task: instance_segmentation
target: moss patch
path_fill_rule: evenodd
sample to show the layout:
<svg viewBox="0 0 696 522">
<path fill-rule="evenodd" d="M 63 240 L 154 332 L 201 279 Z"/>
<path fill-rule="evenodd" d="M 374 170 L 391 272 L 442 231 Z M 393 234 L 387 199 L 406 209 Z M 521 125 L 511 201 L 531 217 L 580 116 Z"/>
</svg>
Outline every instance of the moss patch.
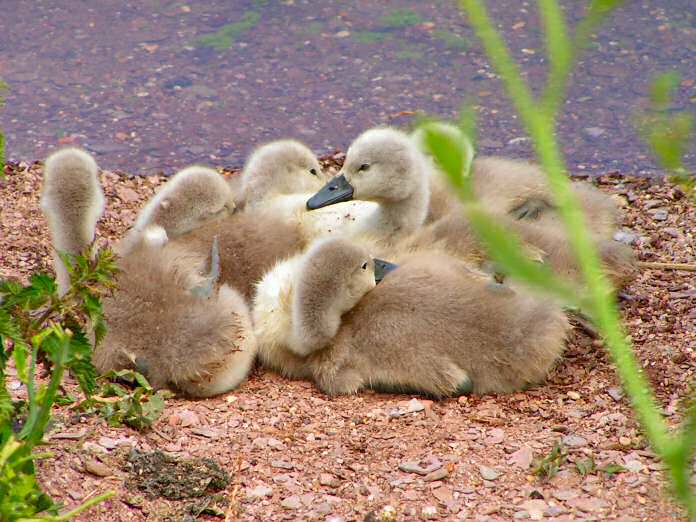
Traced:
<svg viewBox="0 0 696 522">
<path fill-rule="evenodd" d="M 451 49 L 463 51 L 467 50 L 470 46 L 469 40 L 461 36 L 449 31 L 443 30 L 438 30 L 433 32 L 433 37 L 443 42 L 447 47 Z"/>
<path fill-rule="evenodd" d="M 416 25 L 422 22 L 421 16 L 416 12 L 409 9 L 396 9 L 383 16 L 380 20 L 380 25 L 387 28 L 401 28 Z"/>
<path fill-rule="evenodd" d="M 229 483 L 229 476 L 214 460 L 207 458 L 187 460 L 181 460 L 166 455 L 160 451 L 148 452 L 141 452 L 133 449 L 128 455 L 127 464 L 127 470 L 130 475 L 126 483 L 127 488 L 139 490 L 152 497 L 158 497 L 173 500 L 201 497 L 223 490 Z"/>
<path fill-rule="evenodd" d="M 395 54 L 396 58 L 401 60 L 418 61 L 424 57 L 424 53 L 421 47 L 417 45 L 407 45 Z"/>
<path fill-rule="evenodd" d="M 209 47 L 219 51 L 229 49 L 238 38 L 243 34 L 253 28 L 257 25 L 261 17 L 259 13 L 255 11 L 246 11 L 239 21 L 222 26 L 218 31 L 201 37 L 196 40 L 196 44 L 203 47 Z"/>
<path fill-rule="evenodd" d="M 354 40 L 360 43 L 365 44 L 369 44 L 376 43 L 390 39 L 391 39 L 391 35 L 385 32 L 373 31 L 359 31 L 351 33 Z"/>
</svg>

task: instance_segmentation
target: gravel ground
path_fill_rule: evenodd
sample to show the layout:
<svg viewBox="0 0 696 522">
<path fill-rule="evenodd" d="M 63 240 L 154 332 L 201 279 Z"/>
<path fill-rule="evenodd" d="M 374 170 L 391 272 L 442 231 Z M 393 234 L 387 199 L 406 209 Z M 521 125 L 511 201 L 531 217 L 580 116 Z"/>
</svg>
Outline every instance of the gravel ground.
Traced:
<svg viewBox="0 0 696 522">
<path fill-rule="evenodd" d="M 544 385 L 528 392 L 496 397 L 474 397 L 432 402 L 407 396 L 370 393 L 330 400 L 309 383 L 289 381 L 259 368 L 237 391 L 209 400 L 168 399 L 164 413 L 151 432 L 141 434 L 126 428 L 108 428 L 100 417 L 75 418 L 67 407 L 56 408 L 48 445 L 55 457 L 38 463 L 40 481 L 48 492 L 70 506 L 109 489 L 117 491 L 117 496 L 78 518 L 82 520 L 185 520 L 184 509 L 195 500 L 170 501 L 149 497 L 126 487 L 128 449 L 159 450 L 180 458 L 212 457 L 231 475 L 231 481 L 225 491 L 227 520 L 375 520 L 386 505 L 394 507 L 399 521 L 433 517 L 437 520 L 681 520 L 681 513 L 667 501 L 660 465 L 646 447 L 600 342 L 578 329 L 570 335 L 566 355 Z M 696 359 L 696 290 L 692 273 L 644 270 L 626 290 L 630 298 L 622 310 L 628 331 L 669 419 L 678 417 L 678 400 L 693 379 Z M 695 263 L 696 243 L 691 232 L 696 224 L 694 207 L 677 187 L 616 174 L 598 178 L 599 188 L 613 194 L 625 208 L 625 235 L 641 260 Z M 41 164 L 14 163 L 7 166 L 7 179 L 0 182 L 0 277 L 24 278 L 33 271 L 51 269 L 46 223 L 38 208 Z M 108 208 L 97 229 L 101 241 L 112 241 L 122 235 L 138 209 L 164 179 L 160 177 L 132 177 L 105 171 L 102 176 Z M 560 439 L 569 455 L 554 477 L 544 481 L 533 474 L 534 460 L 545 457 Z M 590 458 L 599 466 L 621 464 L 627 471 L 610 475 L 599 471 L 582 477 L 573 463 Z M 10 386 L 20 395 L 16 378 L 10 374 Z M 206 514 L 200 519 L 221 520 Z"/>
</svg>

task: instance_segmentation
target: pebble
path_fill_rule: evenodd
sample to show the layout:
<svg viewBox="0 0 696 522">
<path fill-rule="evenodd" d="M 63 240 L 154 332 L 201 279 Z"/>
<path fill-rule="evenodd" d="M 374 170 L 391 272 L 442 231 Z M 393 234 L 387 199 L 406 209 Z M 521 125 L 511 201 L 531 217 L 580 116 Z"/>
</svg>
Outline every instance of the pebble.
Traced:
<svg viewBox="0 0 696 522">
<path fill-rule="evenodd" d="M 432 472 L 424 476 L 423 480 L 426 482 L 431 482 L 435 481 L 442 480 L 448 476 L 449 472 L 447 468 L 443 466 L 439 469 Z"/>
<path fill-rule="evenodd" d="M 425 405 L 418 400 L 414 398 L 409 401 L 407 407 L 407 412 L 410 413 L 419 412 L 425 410 Z"/>
<path fill-rule="evenodd" d="M 319 479 L 320 485 L 330 487 L 339 487 L 340 483 L 339 479 L 335 476 L 331 474 L 327 473 L 321 473 Z"/>
<path fill-rule="evenodd" d="M 83 449 L 87 451 L 105 454 L 108 453 L 107 449 L 101 446 L 100 445 L 90 441 L 88 441 L 83 444 Z"/>
<path fill-rule="evenodd" d="M 271 466 L 275 468 L 285 469 L 287 470 L 291 470 L 294 468 L 293 464 L 286 461 L 280 460 L 274 460 L 271 462 Z"/>
<path fill-rule="evenodd" d="M 645 467 L 640 461 L 636 460 L 631 460 L 626 462 L 625 462 L 624 466 L 628 471 L 636 473 L 640 473 Z"/>
<path fill-rule="evenodd" d="M 525 445 L 510 455 L 509 462 L 515 465 L 519 468 L 523 470 L 528 469 L 531 465 L 533 461 L 533 451 L 530 447 Z"/>
<path fill-rule="evenodd" d="M 608 507 L 608 503 L 601 499 L 593 497 L 577 497 L 579 498 L 572 499 L 567 502 L 569 506 L 578 509 L 587 513 L 591 513 L 605 509 Z"/>
<path fill-rule="evenodd" d="M 198 416 L 193 412 L 189 410 L 181 410 L 177 412 L 172 414 L 168 419 L 168 424 L 171 426 L 182 426 L 180 427 L 198 426 L 200 423 Z"/>
<path fill-rule="evenodd" d="M 496 428 L 491 430 L 485 440 L 486 444 L 498 444 L 502 443 L 505 439 L 505 433 L 501 428 Z"/>
<path fill-rule="evenodd" d="M 486 480 L 492 481 L 497 479 L 500 475 L 500 472 L 488 466 L 480 465 L 479 467 L 479 471 L 482 477 Z"/>
<path fill-rule="evenodd" d="M 605 134 L 605 130 L 603 128 L 597 127 L 589 127 L 584 129 L 585 134 L 590 137 L 592 138 L 596 138 L 600 137 Z"/>
<path fill-rule="evenodd" d="M 562 438 L 562 441 L 566 446 L 575 448 L 578 447 L 582 447 L 587 445 L 587 441 L 585 438 L 575 435 L 567 435 Z"/>
<path fill-rule="evenodd" d="M 607 389 L 607 393 L 614 401 L 619 402 L 624 397 L 623 392 L 620 388 L 616 387 L 611 387 Z"/>
<path fill-rule="evenodd" d="M 422 508 L 421 513 L 421 518 L 424 520 L 433 520 L 437 518 L 438 516 L 438 512 L 437 507 L 433 506 L 426 506 Z"/>
<path fill-rule="evenodd" d="M 568 391 L 566 395 L 571 399 L 574 400 L 578 400 L 581 398 L 580 394 L 574 391 Z"/>
<path fill-rule="evenodd" d="M 652 215 L 654 220 L 657 221 L 663 221 L 667 220 L 668 216 L 668 211 L 665 209 L 656 209 L 653 211 L 647 211 Z"/>
<path fill-rule="evenodd" d="M 401 471 L 408 473 L 414 473 L 425 476 L 433 472 L 442 467 L 442 463 L 438 459 L 434 458 L 429 460 L 420 462 L 410 461 L 400 463 L 398 467 Z"/>
<path fill-rule="evenodd" d="M 293 495 L 282 500 L 281 506 L 287 509 L 296 510 L 303 506 L 302 505 L 299 495 Z"/>
<path fill-rule="evenodd" d="M 521 507 L 528 513 L 531 520 L 542 520 L 547 506 L 546 502 L 538 499 L 529 500 L 522 503 Z"/>
<path fill-rule="evenodd" d="M 85 470 L 90 473 L 97 476 L 102 477 L 107 477 L 113 475 L 113 470 L 106 465 L 96 460 L 92 459 L 86 459 L 83 463 Z"/>
<path fill-rule="evenodd" d="M 553 497 L 560 501 L 567 501 L 578 497 L 580 493 L 578 490 L 570 489 L 559 489 L 552 492 Z"/>
<path fill-rule="evenodd" d="M 257 486 L 247 492 L 247 497 L 253 500 L 268 497 L 272 495 L 273 489 L 267 486 Z"/>
</svg>

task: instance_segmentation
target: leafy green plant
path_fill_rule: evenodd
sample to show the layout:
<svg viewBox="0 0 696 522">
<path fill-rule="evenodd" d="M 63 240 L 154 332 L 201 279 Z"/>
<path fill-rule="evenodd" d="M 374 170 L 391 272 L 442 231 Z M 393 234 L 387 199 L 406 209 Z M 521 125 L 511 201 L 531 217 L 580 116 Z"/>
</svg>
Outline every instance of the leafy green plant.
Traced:
<svg viewBox="0 0 696 522">
<path fill-rule="evenodd" d="M 552 448 L 548 455 L 545 456 L 536 463 L 533 470 L 534 474 L 546 480 L 553 478 L 557 474 L 561 467 L 567 460 L 567 453 L 565 448 L 561 441 L 557 441 Z"/>
<path fill-rule="evenodd" d="M 240 36 L 246 32 L 254 28 L 259 22 L 261 17 L 260 13 L 253 11 L 246 11 L 239 21 L 222 26 L 218 31 L 198 38 L 197 44 L 203 47 L 209 47 L 219 51 L 229 49 Z"/>
<path fill-rule="evenodd" d="M 105 418 L 110 426 L 117 426 L 126 425 L 137 430 L 147 430 L 160 415 L 165 405 L 164 400 L 168 394 L 164 391 L 155 392 L 145 377 L 139 373 L 131 370 L 122 370 L 118 371 L 111 371 L 100 377 L 101 387 L 96 393 L 75 408 L 85 411 L 96 411 Z"/>
<path fill-rule="evenodd" d="M 642 137 L 657 157 L 659 162 L 671 175 L 671 181 L 682 186 L 691 197 L 696 197 L 696 182 L 692 174 L 685 167 L 682 159 L 689 146 L 694 123 L 693 114 L 681 111 L 675 112 L 671 111 L 671 106 L 673 94 L 680 84 L 680 76 L 675 73 L 667 73 L 658 76 L 653 82 L 650 93 L 650 109 L 639 114 L 637 118 L 637 126 Z"/>
<path fill-rule="evenodd" d="M 593 458 L 590 457 L 586 459 L 578 459 L 574 462 L 576 469 L 581 476 L 593 475 L 599 473 L 599 472 L 604 473 L 610 476 L 620 473 L 625 472 L 626 468 L 618 464 L 610 463 L 604 466 L 598 467 L 597 466 Z"/>
<path fill-rule="evenodd" d="M 555 133 L 557 113 L 564 99 L 568 80 L 578 54 L 585 47 L 592 32 L 623 1 L 619 0 L 590 0 L 584 18 L 578 23 L 574 36 L 570 37 L 563 13 L 556 0 L 537 0 L 544 31 L 549 68 L 546 86 L 538 98 L 533 95 L 529 85 L 525 82 L 504 41 L 496 29 L 482 0 L 459 0 L 493 66 L 500 76 L 505 88 L 533 142 L 536 154 L 544 171 L 566 229 L 571 247 L 580 267 L 583 281 L 579 288 L 557 277 L 542 265 L 531 261 L 521 254 L 519 240 L 506 230 L 496 224 L 475 201 L 469 177 L 469 172 L 473 155 L 473 145 L 461 134 L 455 136 L 432 123 L 424 126 L 427 147 L 445 172 L 465 203 L 465 212 L 473 227 L 494 261 L 511 276 L 558 296 L 592 319 L 602 337 L 644 432 L 656 454 L 665 462 L 674 497 L 686 508 L 692 520 L 696 520 L 696 496 L 689 485 L 696 441 L 696 401 L 691 403 L 679 428 L 671 433 L 662 416 L 650 384 L 637 361 L 631 345 L 621 324 L 613 290 L 601 271 L 599 256 L 585 225 L 585 219 L 572 192 L 563 157 Z"/>
<path fill-rule="evenodd" d="M 112 252 L 103 249 L 94 256 L 64 256 L 71 280 L 71 285 L 65 294 L 60 296 L 54 279 L 44 274 L 33 274 L 28 285 L 7 281 L 0 281 L 0 460 L 2 467 L 0 477 L 0 519 L 4 521 L 23 520 L 39 520 L 35 516 L 42 513 L 51 514 L 41 520 L 65 520 L 114 494 L 106 493 L 94 498 L 68 513 L 58 515 L 59 506 L 41 491 L 35 477 L 34 459 L 51 457 L 50 453 L 32 454 L 32 450 L 42 441 L 64 372 L 69 371 L 75 376 L 84 394 L 88 397 L 95 389 L 96 372 L 91 362 L 91 344 L 86 333 L 89 322 L 96 343 L 102 338 L 105 332 L 100 299 L 109 290 L 115 269 Z M 24 403 L 13 403 L 6 386 L 6 370 L 9 359 L 13 359 L 18 378 L 26 388 L 28 400 Z M 38 364 L 43 364 L 48 378 L 48 383 L 37 385 L 36 372 Z M 25 410 L 27 417 L 20 419 L 18 413 Z"/>
</svg>

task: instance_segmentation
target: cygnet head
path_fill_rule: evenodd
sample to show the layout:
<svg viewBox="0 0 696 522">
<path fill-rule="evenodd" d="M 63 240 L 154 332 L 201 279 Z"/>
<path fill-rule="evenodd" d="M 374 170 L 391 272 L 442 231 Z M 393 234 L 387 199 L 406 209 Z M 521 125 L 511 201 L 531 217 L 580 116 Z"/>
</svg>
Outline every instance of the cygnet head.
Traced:
<svg viewBox="0 0 696 522">
<path fill-rule="evenodd" d="M 242 173 L 242 191 L 247 205 L 254 205 L 277 195 L 305 193 L 313 193 L 320 189 L 326 180 L 318 160 L 311 150 L 301 143 L 294 140 L 278 140 L 264 145 L 255 150 L 248 159 Z"/>
<path fill-rule="evenodd" d="M 134 230 L 143 230 L 150 225 L 158 225 L 165 229 L 168 238 L 175 238 L 208 222 L 225 217 L 234 212 L 235 206 L 232 190 L 224 178 L 213 169 L 201 166 L 191 166 L 180 171 L 171 178 L 148 203 L 140 213 L 134 226 Z"/>
<path fill-rule="evenodd" d="M 430 201 L 430 176 L 428 162 L 408 135 L 395 129 L 387 128 L 379 128 L 366 131 L 355 140 L 348 150 L 341 172 L 307 201 L 307 209 L 313 210 L 353 199 L 379 202 L 382 224 L 377 226 L 382 232 L 397 233 L 410 233 L 423 223 L 428 212 L 428 205 Z"/>
<path fill-rule="evenodd" d="M 301 277 L 296 290 L 299 301 L 307 303 L 306 298 L 310 302 L 321 299 L 335 299 L 335 305 L 341 313 L 350 309 L 368 292 L 376 286 L 375 267 L 375 261 L 365 248 L 346 240 L 338 238 L 332 238 L 327 240 L 318 241 L 307 251 Z"/>
<path fill-rule="evenodd" d="M 309 200 L 308 205 L 309 210 L 352 199 L 380 201 L 399 201 L 407 198 L 417 191 L 427 191 L 427 181 L 424 177 L 423 157 L 406 134 L 393 128 L 375 128 L 362 133 L 349 147 L 343 167 L 337 176 L 323 188 L 321 193 Z"/>
</svg>

